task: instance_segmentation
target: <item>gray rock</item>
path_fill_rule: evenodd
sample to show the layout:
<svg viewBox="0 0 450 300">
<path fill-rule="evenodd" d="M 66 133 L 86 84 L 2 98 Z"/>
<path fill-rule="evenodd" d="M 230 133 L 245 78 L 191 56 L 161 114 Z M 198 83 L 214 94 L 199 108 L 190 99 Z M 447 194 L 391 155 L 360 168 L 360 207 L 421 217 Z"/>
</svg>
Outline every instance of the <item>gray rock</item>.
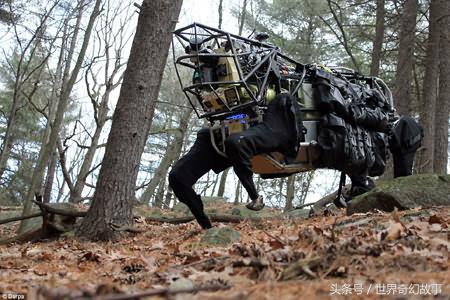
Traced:
<svg viewBox="0 0 450 300">
<path fill-rule="evenodd" d="M 243 205 L 237 205 L 232 208 L 228 213 L 232 214 L 233 215 L 245 217 L 260 218 L 264 218 L 273 217 L 279 213 L 275 211 L 274 210 L 267 207 L 266 207 L 259 211 L 256 211 L 250 210 Z"/>
<path fill-rule="evenodd" d="M 232 244 L 240 239 L 240 233 L 237 231 L 229 227 L 223 227 L 219 228 L 215 227 L 214 228 L 208 229 L 205 233 L 201 239 L 200 243 L 202 244 L 218 246 L 227 246 Z"/>
<path fill-rule="evenodd" d="M 205 210 L 206 213 L 218 213 L 216 208 L 217 204 L 223 204 L 227 203 L 225 198 L 219 197 L 213 197 L 201 196 L 202 200 Z M 184 203 L 180 202 L 179 202 L 171 209 L 175 212 L 179 212 L 184 214 L 187 216 L 192 216 L 192 215 L 189 209 Z"/>
<path fill-rule="evenodd" d="M 170 287 L 170 289 L 189 289 L 194 288 L 194 283 L 190 280 L 186 278 L 179 278 L 171 282 Z"/>
<path fill-rule="evenodd" d="M 405 177 L 402 177 L 387 181 L 380 181 L 374 189 L 364 194 L 357 197 L 351 201 L 347 209 L 347 214 L 350 215 L 354 213 L 363 213 L 374 209 L 378 209 L 384 211 L 393 211 L 396 206 L 399 209 L 409 209 L 417 207 L 446 206 L 450 206 L 450 175 L 423 174 Z"/>
<path fill-rule="evenodd" d="M 306 219 L 309 217 L 310 211 L 309 209 L 294 209 L 284 213 L 284 215 L 288 216 L 292 218 L 302 218 Z"/>
</svg>

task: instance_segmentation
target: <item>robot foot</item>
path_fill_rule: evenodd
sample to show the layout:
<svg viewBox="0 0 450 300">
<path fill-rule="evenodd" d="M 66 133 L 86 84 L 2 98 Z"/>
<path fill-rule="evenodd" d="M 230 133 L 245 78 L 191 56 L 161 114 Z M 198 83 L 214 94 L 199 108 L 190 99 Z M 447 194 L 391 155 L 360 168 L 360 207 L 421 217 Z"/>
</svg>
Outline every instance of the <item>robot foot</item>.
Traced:
<svg viewBox="0 0 450 300">
<path fill-rule="evenodd" d="M 264 201 L 263 203 L 263 198 L 260 194 L 257 199 L 253 200 L 245 206 L 251 210 L 258 211 L 264 208 L 265 206 Z"/>
</svg>

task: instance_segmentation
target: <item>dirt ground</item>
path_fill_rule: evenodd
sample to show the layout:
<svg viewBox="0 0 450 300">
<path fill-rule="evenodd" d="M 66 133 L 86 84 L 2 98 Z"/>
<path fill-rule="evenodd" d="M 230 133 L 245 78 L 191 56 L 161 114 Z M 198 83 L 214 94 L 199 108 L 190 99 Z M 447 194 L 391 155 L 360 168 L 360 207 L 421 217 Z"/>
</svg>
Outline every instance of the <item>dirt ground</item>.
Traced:
<svg viewBox="0 0 450 300">
<path fill-rule="evenodd" d="M 2 299 L 25 294 L 28 299 L 80 299 L 84 297 L 102 296 L 106 299 L 138 299 L 133 297 L 124 298 L 105 296 L 138 293 L 162 288 L 200 290 L 207 287 L 215 287 L 217 291 L 200 291 L 193 293 L 161 294 L 147 299 L 171 298 L 170 299 L 374 299 L 389 297 L 391 299 L 450 299 L 449 240 L 450 207 L 437 207 L 389 213 L 377 212 L 348 216 L 342 211 L 335 216 L 317 217 L 305 220 L 284 218 L 258 221 L 247 221 L 236 224 L 213 224 L 219 227 L 229 227 L 240 233 L 240 240 L 225 246 L 203 244 L 199 242 L 204 234 L 194 222 L 179 225 L 148 223 L 142 218 L 137 220 L 137 227 L 146 230 L 141 233 L 133 233 L 115 243 L 106 243 L 81 241 L 69 234 L 56 240 L 46 240 L 35 243 L 0 245 L 0 291 Z M 0 237 L 12 235 L 18 224 L 13 223 L 8 225 L 0 225 Z"/>
</svg>

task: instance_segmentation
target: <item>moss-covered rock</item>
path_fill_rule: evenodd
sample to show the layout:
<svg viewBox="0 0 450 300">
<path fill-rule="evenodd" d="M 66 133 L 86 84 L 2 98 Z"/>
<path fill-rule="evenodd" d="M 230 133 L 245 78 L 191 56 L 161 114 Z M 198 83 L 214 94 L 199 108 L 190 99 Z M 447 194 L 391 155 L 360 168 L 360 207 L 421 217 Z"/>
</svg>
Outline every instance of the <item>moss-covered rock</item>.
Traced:
<svg viewBox="0 0 450 300">
<path fill-rule="evenodd" d="M 405 177 L 402 177 L 387 181 L 380 181 L 374 189 L 364 194 L 359 196 L 352 200 L 347 209 L 347 214 L 360 213 L 369 211 L 373 209 L 377 209 L 385 211 L 392 211 L 396 207 L 399 209 L 409 209 L 421 206 L 422 207 L 438 206 L 443 205 L 450 206 L 450 175 L 423 174 Z"/>
<path fill-rule="evenodd" d="M 256 218 L 263 218 L 274 217 L 274 216 L 279 214 L 279 212 L 274 210 L 267 207 L 266 207 L 259 211 L 256 211 L 250 210 L 243 205 L 237 205 L 232 208 L 227 212 L 226 213 L 238 216 Z"/>
<path fill-rule="evenodd" d="M 186 215 L 190 215 L 190 211 L 188 207 L 184 203 L 180 202 L 179 202 L 173 206 L 172 211 L 174 211 L 176 213 L 181 213 Z"/>
<path fill-rule="evenodd" d="M 161 217 L 165 215 L 165 214 L 162 209 L 158 208 L 154 208 L 150 207 L 147 205 L 139 205 L 141 206 L 137 206 L 133 207 L 133 215 L 137 216 L 146 217 Z"/>
<path fill-rule="evenodd" d="M 308 218 L 310 214 L 310 210 L 308 209 L 295 209 L 288 211 L 283 214 L 292 218 L 302 218 L 306 219 Z"/>
<path fill-rule="evenodd" d="M 233 243 L 238 241 L 240 238 L 240 233 L 237 231 L 229 227 L 214 227 L 207 230 L 201 239 L 199 243 L 203 245 L 222 246 L 227 246 Z"/>
<path fill-rule="evenodd" d="M 204 196 L 203 195 L 202 200 L 205 210 L 206 213 L 219 213 L 218 209 L 216 208 L 219 206 L 226 205 L 227 203 L 225 198 L 219 197 L 208 197 Z M 192 215 L 189 209 L 184 203 L 180 202 L 178 202 L 172 209 L 173 211 L 177 213 L 181 213 L 187 216 L 192 216 Z"/>
</svg>

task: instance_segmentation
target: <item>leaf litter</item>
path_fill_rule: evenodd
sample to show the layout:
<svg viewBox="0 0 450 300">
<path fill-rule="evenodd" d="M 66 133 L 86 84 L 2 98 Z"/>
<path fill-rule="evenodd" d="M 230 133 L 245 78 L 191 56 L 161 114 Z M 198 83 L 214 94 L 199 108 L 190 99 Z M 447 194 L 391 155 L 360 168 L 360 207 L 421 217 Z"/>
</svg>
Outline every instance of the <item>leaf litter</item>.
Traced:
<svg viewBox="0 0 450 300">
<path fill-rule="evenodd" d="M 136 225 L 139 229 L 146 229 L 141 233 L 132 233 L 116 243 L 83 241 L 69 236 L 33 243 L 2 245 L 0 249 L 0 292 L 27 293 L 30 298 L 51 299 L 86 297 L 111 294 L 131 294 L 159 288 L 190 288 L 214 283 L 228 288 L 213 292 L 199 292 L 195 294 L 179 294 L 172 297 L 178 299 L 269 299 L 328 298 L 337 299 L 332 293 L 332 285 L 350 285 L 363 284 L 366 288 L 375 283 L 390 284 L 441 284 L 441 295 L 444 299 L 450 295 L 450 275 L 448 254 L 450 250 L 449 233 L 450 207 L 437 207 L 389 213 L 375 212 L 346 216 L 344 211 L 328 217 L 318 216 L 307 220 L 285 218 L 256 221 L 246 221 L 236 224 L 214 224 L 218 226 L 228 226 L 240 233 L 240 240 L 228 246 L 205 246 L 200 243 L 203 233 L 195 222 L 177 225 L 145 222 L 142 218 Z M 16 225 L 1 226 L 1 234 L 13 232 Z M 374 292 L 366 294 L 364 298 L 380 298 Z M 355 293 L 336 297 L 357 298 Z"/>
</svg>

